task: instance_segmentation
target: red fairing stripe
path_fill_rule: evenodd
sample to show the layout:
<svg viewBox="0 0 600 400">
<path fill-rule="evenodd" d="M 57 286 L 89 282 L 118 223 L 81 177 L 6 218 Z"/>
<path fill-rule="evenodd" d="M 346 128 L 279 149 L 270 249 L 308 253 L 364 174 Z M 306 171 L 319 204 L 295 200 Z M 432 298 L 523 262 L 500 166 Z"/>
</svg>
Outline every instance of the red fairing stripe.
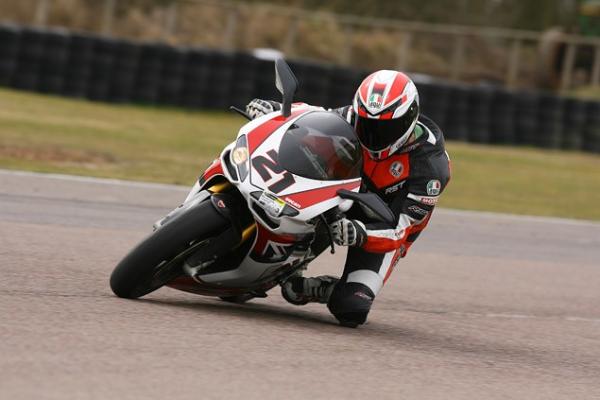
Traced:
<svg viewBox="0 0 600 400">
<path fill-rule="evenodd" d="M 292 111 L 291 115 L 286 118 L 281 115 L 276 116 L 260 125 L 247 134 L 248 141 L 249 153 L 252 154 L 256 149 L 259 146 L 276 130 L 292 118 L 293 118 L 308 110 L 304 109 Z"/>
<path fill-rule="evenodd" d="M 272 232 L 268 229 L 264 227 L 259 223 L 257 223 L 257 235 L 255 244 L 253 250 L 254 254 L 261 255 L 264 253 L 266 245 L 269 241 L 281 244 L 292 244 L 296 242 L 297 238 L 292 235 L 279 235 Z"/>
<path fill-rule="evenodd" d="M 201 177 L 201 183 L 206 182 L 216 175 L 224 175 L 224 174 L 220 159 L 217 159 L 213 161 L 213 162 L 204 172 Z"/>
<path fill-rule="evenodd" d="M 287 196 L 283 199 L 289 202 L 290 204 L 299 209 L 303 209 L 332 198 L 336 196 L 338 191 L 342 189 L 353 190 L 357 189 L 360 185 L 360 181 L 330 186 L 328 187 L 310 190 L 296 193 Z"/>
</svg>

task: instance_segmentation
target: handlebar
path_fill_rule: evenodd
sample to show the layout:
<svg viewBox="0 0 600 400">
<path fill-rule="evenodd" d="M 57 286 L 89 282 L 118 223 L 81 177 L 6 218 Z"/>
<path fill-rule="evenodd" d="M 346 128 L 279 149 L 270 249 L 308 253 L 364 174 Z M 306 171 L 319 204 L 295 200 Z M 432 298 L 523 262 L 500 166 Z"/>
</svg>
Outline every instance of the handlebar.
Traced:
<svg viewBox="0 0 600 400">
<path fill-rule="evenodd" d="M 331 249 L 330 252 L 331 254 L 335 254 L 335 246 L 332 229 L 331 230 L 330 224 L 341 219 L 346 216 L 340 211 L 338 207 L 335 207 L 327 212 L 320 215 L 320 217 L 324 224 L 327 231 Z"/>
</svg>

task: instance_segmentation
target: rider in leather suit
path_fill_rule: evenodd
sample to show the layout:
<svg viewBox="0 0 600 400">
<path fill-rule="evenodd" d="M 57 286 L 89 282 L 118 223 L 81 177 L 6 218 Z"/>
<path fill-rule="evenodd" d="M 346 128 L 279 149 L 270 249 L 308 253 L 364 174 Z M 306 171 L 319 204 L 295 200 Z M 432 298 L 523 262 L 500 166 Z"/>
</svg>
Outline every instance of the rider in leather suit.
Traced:
<svg viewBox="0 0 600 400">
<path fill-rule="evenodd" d="M 349 247 L 343 273 L 340 278 L 328 276 L 305 278 L 299 274 L 282 283 L 282 294 L 287 301 L 298 305 L 314 302 L 326 303 L 330 311 L 343 325 L 356 326 L 365 322 L 373 301 L 397 264 L 427 225 L 440 195 L 450 179 L 450 165 L 441 130 L 433 121 L 419 113 L 419 97 L 414 83 L 405 74 L 396 71 L 382 70 L 369 75 L 361 84 L 356 93 L 352 105 L 332 110 L 346 119 L 354 128 L 363 147 L 362 190 L 375 193 L 387 203 L 397 218 L 394 226 L 371 220 L 367 212 L 359 206 L 355 206 L 346 213 L 346 218 L 331 224 L 336 244 Z M 282 108 L 278 102 L 255 99 L 247 105 L 246 112 L 254 118 Z"/>
</svg>

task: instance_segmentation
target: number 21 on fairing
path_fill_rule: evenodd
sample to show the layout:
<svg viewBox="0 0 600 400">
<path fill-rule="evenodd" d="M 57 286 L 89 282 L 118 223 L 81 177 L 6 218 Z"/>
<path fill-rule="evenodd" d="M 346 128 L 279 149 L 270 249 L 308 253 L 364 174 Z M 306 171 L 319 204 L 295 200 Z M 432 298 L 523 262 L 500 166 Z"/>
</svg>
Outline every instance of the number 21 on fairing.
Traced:
<svg viewBox="0 0 600 400">
<path fill-rule="evenodd" d="M 293 185 L 295 182 L 293 175 L 281 166 L 278 161 L 278 153 L 274 150 L 269 150 L 266 154 L 270 157 L 260 156 L 254 157 L 252 160 L 252 167 L 256 170 L 266 184 L 279 176 L 273 177 L 271 174 L 281 175 L 281 178 L 268 186 L 269 190 L 274 193 L 278 193 Z"/>
</svg>

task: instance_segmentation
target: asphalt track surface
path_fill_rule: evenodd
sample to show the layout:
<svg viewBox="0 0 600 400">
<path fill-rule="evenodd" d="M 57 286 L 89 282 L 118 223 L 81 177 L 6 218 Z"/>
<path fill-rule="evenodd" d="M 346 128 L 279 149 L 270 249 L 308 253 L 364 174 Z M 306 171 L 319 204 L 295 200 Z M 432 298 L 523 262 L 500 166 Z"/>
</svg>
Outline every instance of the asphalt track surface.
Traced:
<svg viewBox="0 0 600 400">
<path fill-rule="evenodd" d="M 165 185 L 139 184 L 0 171 L 0 399 L 489 399 L 600 399 L 600 223 L 437 210 L 430 226 L 396 270 L 376 302 L 367 324 L 356 330 L 338 327 L 323 305 L 291 306 L 274 290 L 269 297 L 240 306 L 165 288 L 137 301 L 115 298 L 108 285 L 109 273 L 122 256 L 149 232 L 152 223 L 182 200 L 187 189 Z M 309 270 L 312 274 L 337 273 L 344 257 L 340 253 L 317 260 Z"/>
</svg>

